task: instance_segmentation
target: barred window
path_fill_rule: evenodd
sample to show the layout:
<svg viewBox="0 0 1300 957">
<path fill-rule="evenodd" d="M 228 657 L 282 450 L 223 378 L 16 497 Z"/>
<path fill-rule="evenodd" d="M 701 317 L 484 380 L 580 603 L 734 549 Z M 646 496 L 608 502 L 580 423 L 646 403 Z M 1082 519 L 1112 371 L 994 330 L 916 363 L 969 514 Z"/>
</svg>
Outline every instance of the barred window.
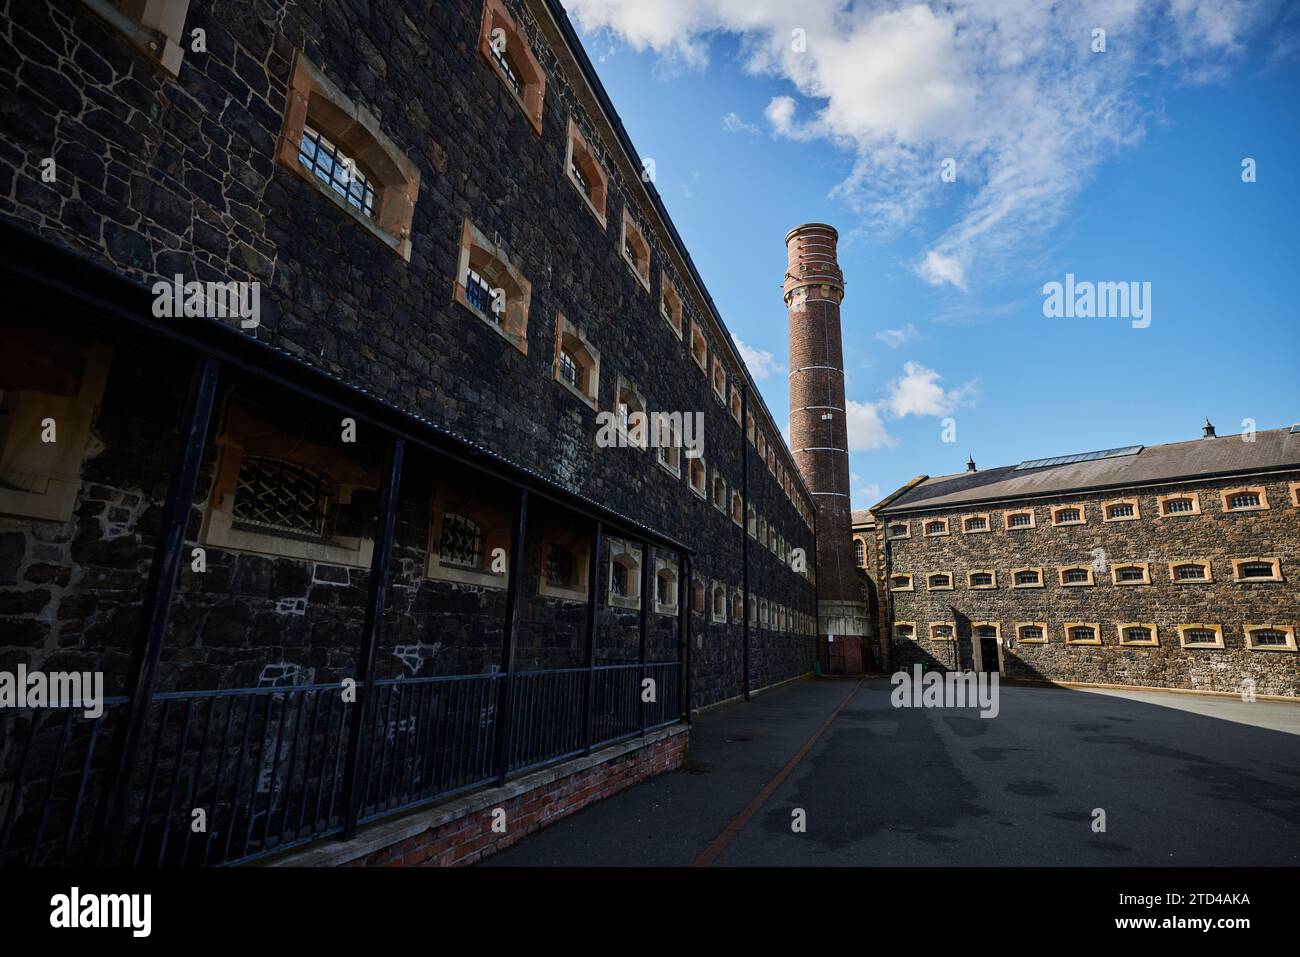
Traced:
<svg viewBox="0 0 1300 957">
<path fill-rule="evenodd" d="M 1290 643 L 1287 633 L 1273 629 L 1257 629 L 1249 632 L 1252 646 L 1286 646 Z"/>
<path fill-rule="evenodd" d="M 1188 563 L 1175 566 L 1175 575 L 1178 580 L 1186 581 L 1195 580 L 1205 580 L 1206 576 L 1206 570 L 1204 566 L 1200 564 Z"/>
<path fill-rule="evenodd" d="M 859 567 L 865 567 L 866 563 L 865 556 L 865 547 L 862 539 L 854 539 L 854 556 L 855 564 Z"/>
<path fill-rule="evenodd" d="M 485 280 L 474 269 L 468 268 L 464 284 L 466 295 L 466 299 L 470 306 L 493 321 L 499 323 L 499 317 L 493 309 L 493 296 L 491 288 Z"/>
<path fill-rule="evenodd" d="M 1124 641 L 1130 643 L 1146 643 L 1152 641 L 1152 633 L 1150 629 L 1145 627 L 1130 627 L 1124 629 L 1122 635 Z"/>
<path fill-rule="evenodd" d="M 1146 577 L 1146 570 L 1141 566 L 1124 566 L 1116 569 L 1116 577 L 1118 581 L 1129 582 L 1144 581 Z"/>
<path fill-rule="evenodd" d="M 444 515 L 439 548 L 439 556 L 440 564 L 475 569 L 480 567 L 483 549 L 483 535 L 481 527 L 474 521 L 464 516 L 449 512 Z"/>
<path fill-rule="evenodd" d="M 895 539 L 908 537 L 908 526 L 905 524 L 895 524 L 890 526 L 889 534 L 891 538 Z"/>
<path fill-rule="evenodd" d="M 992 586 L 994 582 L 993 575 L 988 572 L 975 572 L 970 575 L 969 582 L 972 587 L 988 587 Z"/>
<path fill-rule="evenodd" d="M 325 488 L 321 476 L 314 471 L 286 461 L 262 456 L 243 455 L 240 462 L 233 512 L 234 523 L 243 528 L 271 531 L 293 537 L 320 539 L 326 536 Z"/>
<path fill-rule="evenodd" d="M 355 160 L 345 154 L 333 143 L 312 127 L 304 126 L 299 148 L 299 160 L 302 165 L 341 196 L 352 206 L 373 219 L 375 195 L 370 179 L 357 168 Z"/>
<path fill-rule="evenodd" d="M 1183 635 L 1185 643 L 1189 645 L 1200 644 L 1217 645 L 1219 640 L 1217 632 L 1209 629 L 1186 629 Z"/>
<path fill-rule="evenodd" d="M 947 639 L 952 637 L 954 628 L 950 625 L 932 625 L 932 637 L 936 639 Z"/>
<path fill-rule="evenodd" d="M 947 525 L 946 521 L 941 520 L 937 520 L 926 523 L 924 532 L 928 535 L 941 534 L 947 531 Z"/>
<path fill-rule="evenodd" d="M 1274 567 L 1272 562 L 1246 562 L 1239 565 L 1239 578 L 1270 578 L 1274 577 Z"/>
<path fill-rule="evenodd" d="M 1021 626 L 1019 633 L 1020 641 L 1041 641 L 1044 636 L 1044 631 L 1040 626 L 1034 625 Z"/>
<path fill-rule="evenodd" d="M 966 531 L 978 531 L 986 529 L 988 524 L 987 520 L 983 517 L 974 517 L 966 519 L 965 525 Z"/>
<path fill-rule="evenodd" d="M 931 588 L 947 588 L 951 587 L 951 576 L 947 574 L 937 574 L 929 576 L 928 585 Z"/>
<path fill-rule="evenodd" d="M 1069 629 L 1069 637 L 1071 641 L 1082 642 L 1090 642 L 1096 640 L 1096 634 L 1093 628 L 1086 626 L 1077 626 Z"/>
<path fill-rule="evenodd" d="M 1134 514 L 1134 507 L 1127 502 L 1108 506 L 1107 513 L 1110 518 L 1132 517 Z"/>
<path fill-rule="evenodd" d="M 913 639 L 915 635 L 915 630 L 913 625 L 900 623 L 895 626 L 895 633 L 897 638 L 902 639 Z"/>
<path fill-rule="evenodd" d="M 610 585 L 611 593 L 616 597 L 624 598 L 629 597 L 628 587 L 629 583 L 627 566 L 617 562 L 613 562 L 610 568 Z"/>
<path fill-rule="evenodd" d="M 990 625 L 982 625 L 977 627 L 976 632 L 977 637 L 983 639 L 996 639 L 998 636 L 998 627 Z"/>
<path fill-rule="evenodd" d="M 544 563 L 544 573 L 547 583 L 552 586 L 564 588 L 570 587 L 573 582 L 574 561 L 572 551 L 558 544 L 549 543 L 546 548 L 546 555 Z"/>
<path fill-rule="evenodd" d="M 575 180 L 584 192 L 589 195 L 591 191 L 590 183 L 576 162 L 571 161 L 569 169 L 570 174 Z"/>
<path fill-rule="evenodd" d="M 563 379 L 576 389 L 582 390 L 582 371 L 579 365 L 570 352 L 562 349 L 560 356 L 560 372 Z"/>
<path fill-rule="evenodd" d="M 1194 505 L 1192 500 L 1188 498 L 1177 498 L 1167 500 L 1163 503 L 1165 514 L 1182 513 L 1186 513 L 1194 511 Z"/>
<path fill-rule="evenodd" d="M 1034 585 L 1040 583 L 1040 573 L 1036 571 L 1021 571 L 1016 573 L 1015 579 L 1015 583 L 1019 585 Z M 1086 571 L 1083 575 L 1086 581 Z"/>
<path fill-rule="evenodd" d="M 1032 523 L 1032 515 L 1029 513 L 1015 513 L 1009 516 L 1008 521 L 1009 527 L 1029 527 Z"/>
<path fill-rule="evenodd" d="M 1081 583 L 1089 581 L 1089 573 L 1087 569 L 1079 568 L 1067 569 L 1063 574 L 1063 581 L 1067 583 Z"/>
<path fill-rule="evenodd" d="M 1056 514 L 1056 519 L 1058 523 L 1076 522 L 1080 520 L 1081 514 L 1079 510 L 1074 508 L 1060 509 Z"/>
<path fill-rule="evenodd" d="M 665 606 L 675 604 L 675 596 L 673 593 L 673 580 L 667 575 L 662 574 L 657 577 L 656 586 L 657 593 L 656 598 L 658 605 Z"/>
<path fill-rule="evenodd" d="M 498 49 L 498 44 L 490 43 L 489 48 L 504 78 L 517 95 L 523 96 L 523 86 L 516 70 L 503 44 L 499 44 L 502 48 Z"/>
<path fill-rule="evenodd" d="M 1233 494 L 1229 499 L 1229 507 L 1232 509 L 1258 507 L 1261 503 L 1261 499 L 1258 493 L 1252 492 Z"/>
</svg>

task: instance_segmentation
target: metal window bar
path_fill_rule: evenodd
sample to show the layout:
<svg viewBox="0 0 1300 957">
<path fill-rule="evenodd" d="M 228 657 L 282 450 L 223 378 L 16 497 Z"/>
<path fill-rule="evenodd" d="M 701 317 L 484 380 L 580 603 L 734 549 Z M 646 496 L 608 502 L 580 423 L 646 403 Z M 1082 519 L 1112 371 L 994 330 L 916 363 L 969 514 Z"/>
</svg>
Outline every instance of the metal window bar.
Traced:
<svg viewBox="0 0 1300 957">
<path fill-rule="evenodd" d="M 523 86 L 504 46 L 499 50 L 495 44 L 489 44 L 492 55 L 500 70 L 502 75 L 508 84 L 517 95 L 522 96 L 523 92 Z"/>
<path fill-rule="evenodd" d="M 470 267 L 467 272 L 464 284 L 466 299 L 471 307 L 494 322 L 500 322 L 499 317 L 493 308 L 493 298 L 492 289 L 479 273 Z"/>
<path fill-rule="evenodd" d="M 326 137 L 310 126 L 304 126 L 299 149 L 299 161 L 319 179 L 344 198 L 347 203 L 362 212 L 368 217 L 373 218 L 376 193 L 368 177 L 357 168 L 355 160 L 344 153 Z"/>
<path fill-rule="evenodd" d="M 327 532 L 327 497 L 322 476 L 312 470 L 294 463 L 264 456 L 244 455 L 240 462 L 233 512 L 234 523 L 241 528 L 272 531 L 294 538 L 323 539 Z"/>
</svg>

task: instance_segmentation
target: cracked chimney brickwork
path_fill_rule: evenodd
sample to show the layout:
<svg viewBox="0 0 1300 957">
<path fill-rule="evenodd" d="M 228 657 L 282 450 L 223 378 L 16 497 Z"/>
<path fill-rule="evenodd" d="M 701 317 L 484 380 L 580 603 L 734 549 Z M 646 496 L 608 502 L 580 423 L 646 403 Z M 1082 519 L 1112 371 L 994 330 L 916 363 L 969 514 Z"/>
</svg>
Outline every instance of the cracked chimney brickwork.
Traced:
<svg viewBox="0 0 1300 957">
<path fill-rule="evenodd" d="M 840 312 L 845 282 L 836 257 L 837 231 L 829 225 L 813 223 L 795 227 L 786 236 L 788 262 L 782 291 L 789 315 L 791 444 L 795 460 L 814 496 L 817 510 L 817 586 L 819 634 L 844 642 L 844 671 L 863 670 L 864 638 L 872 634 L 852 548 L 850 482 Z"/>
</svg>

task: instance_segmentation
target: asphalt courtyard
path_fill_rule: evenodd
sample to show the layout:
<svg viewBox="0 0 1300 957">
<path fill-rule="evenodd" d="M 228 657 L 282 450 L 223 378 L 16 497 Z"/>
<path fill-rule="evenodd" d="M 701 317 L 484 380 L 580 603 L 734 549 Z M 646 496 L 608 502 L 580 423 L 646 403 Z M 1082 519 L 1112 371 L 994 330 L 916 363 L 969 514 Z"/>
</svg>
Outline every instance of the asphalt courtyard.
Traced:
<svg viewBox="0 0 1300 957">
<path fill-rule="evenodd" d="M 693 725 L 687 766 L 626 790 L 542 830 L 483 862 L 483 866 L 874 866 L 878 865 L 1169 866 L 1300 865 L 1300 704 L 1150 692 L 1083 690 L 1002 685 L 998 717 L 983 720 L 975 710 L 893 708 L 887 679 L 822 679 L 791 684 L 699 717 Z M 791 824 L 797 809 L 804 811 L 807 830 L 797 834 Z M 1105 832 L 1094 832 L 1094 808 L 1105 811 Z"/>
</svg>

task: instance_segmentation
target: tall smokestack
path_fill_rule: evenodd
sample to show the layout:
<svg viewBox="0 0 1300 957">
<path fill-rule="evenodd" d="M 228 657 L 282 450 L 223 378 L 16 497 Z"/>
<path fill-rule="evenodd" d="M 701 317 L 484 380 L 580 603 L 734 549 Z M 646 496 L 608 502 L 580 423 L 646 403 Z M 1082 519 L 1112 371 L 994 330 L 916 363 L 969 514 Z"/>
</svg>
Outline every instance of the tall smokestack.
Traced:
<svg viewBox="0 0 1300 957">
<path fill-rule="evenodd" d="M 782 291 L 789 315 L 791 436 L 794 458 L 815 499 L 817 511 L 817 578 L 819 633 L 843 644 L 845 672 L 856 672 L 873 663 L 864 657 L 864 637 L 870 636 L 871 629 L 852 547 L 852 526 L 840 306 L 845 287 L 836 252 L 838 233 L 832 226 L 814 223 L 795 227 L 786 236 L 788 264 Z"/>
</svg>

